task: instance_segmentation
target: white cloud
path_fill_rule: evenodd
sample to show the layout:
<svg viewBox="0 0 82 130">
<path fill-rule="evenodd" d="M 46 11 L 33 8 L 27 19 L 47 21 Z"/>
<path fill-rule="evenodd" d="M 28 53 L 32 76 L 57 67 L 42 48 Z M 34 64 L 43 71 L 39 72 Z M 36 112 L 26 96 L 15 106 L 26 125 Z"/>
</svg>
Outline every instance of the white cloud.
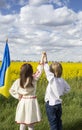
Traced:
<svg viewBox="0 0 82 130">
<path fill-rule="evenodd" d="M 0 31 L 0 46 L 1 50 L 0 53 L 0 59 L 2 58 L 2 54 L 3 54 L 1 49 L 5 47 L 1 44 L 5 42 L 5 40 L 8 35 L 9 39 L 9 44 L 11 55 L 11 59 L 14 60 L 39 60 L 41 52 L 43 51 L 47 51 L 49 58 L 49 60 L 62 60 L 67 61 L 67 60 L 71 61 L 71 60 L 75 61 L 80 60 L 82 61 L 81 57 L 82 43 L 81 38 L 82 32 L 81 27 L 82 29 L 82 12 L 79 12 L 78 14 L 69 9 L 65 6 L 60 8 L 54 9 L 52 5 L 48 4 L 44 4 L 48 2 L 48 0 L 44 1 L 45 0 L 30 0 L 28 5 L 25 6 L 21 8 L 20 13 L 16 15 L 8 15 L 4 16 L 0 14 L 0 26 L 1 24 Z M 79 49 L 79 52 L 77 52 L 77 49 Z"/>
<path fill-rule="evenodd" d="M 31 7 L 27 5 L 28 6 L 23 7 L 21 10 L 20 17 L 20 21 L 21 23 L 30 24 L 36 24 L 34 25 L 39 24 L 43 24 L 49 26 L 57 26 L 61 25 L 72 24 L 75 19 L 76 21 L 76 14 L 71 10 L 66 7 L 60 8 L 55 10 L 52 5 L 44 5 L 37 7 Z M 27 14 L 29 15 L 26 15 Z"/>
</svg>

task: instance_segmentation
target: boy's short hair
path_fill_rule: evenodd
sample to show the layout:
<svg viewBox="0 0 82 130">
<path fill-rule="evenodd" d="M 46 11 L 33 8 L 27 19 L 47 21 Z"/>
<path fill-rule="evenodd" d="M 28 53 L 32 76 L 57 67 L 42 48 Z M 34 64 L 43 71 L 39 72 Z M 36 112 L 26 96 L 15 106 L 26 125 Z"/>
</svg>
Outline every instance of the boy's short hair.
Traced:
<svg viewBox="0 0 82 130">
<path fill-rule="evenodd" d="M 58 78 L 61 77 L 63 69 L 62 66 L 59 62 L 52 62 L 52 64 L 50 66 L 50 71 L 55 74 L 53 75 Z"/>
</svg>

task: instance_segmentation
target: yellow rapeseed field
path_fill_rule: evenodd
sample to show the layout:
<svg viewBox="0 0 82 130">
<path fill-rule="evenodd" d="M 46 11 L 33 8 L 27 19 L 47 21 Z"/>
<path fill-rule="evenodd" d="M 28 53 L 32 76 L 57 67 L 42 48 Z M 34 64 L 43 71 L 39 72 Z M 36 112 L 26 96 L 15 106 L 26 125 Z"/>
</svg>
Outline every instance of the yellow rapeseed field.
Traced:
<svg viewBox="0 0 82 130">
<path fill-rule="evenodd" d="M 63 68 L 63 73 L 62 77 L 65 78 L 65 79 L 79 77 L 77 78 L 82 77 L 82 63 L 69 63 L 71 62 L 67 63 L 69 62 L 65 63 L 63 62 L 61 63 Z M 12 81 L 18 78 L 19 76 L 20 69 L 21 65 L 25 63 L 26 62 L 11 62 L 11 73 Z M 37 68 L 38 62 L 28 62 L 26 63 L 30 63 L 33 67 L 34 72 L 35 72 Z M 43 73 L 42 78 L 44 75 Z"/>
<path fill-rule="evenodd" d="M 63 69 L 63 76 L 65 79 L 70 78 L 78 77 L 82 77 L 82 63 L 62 63 Z"/>
</svg>

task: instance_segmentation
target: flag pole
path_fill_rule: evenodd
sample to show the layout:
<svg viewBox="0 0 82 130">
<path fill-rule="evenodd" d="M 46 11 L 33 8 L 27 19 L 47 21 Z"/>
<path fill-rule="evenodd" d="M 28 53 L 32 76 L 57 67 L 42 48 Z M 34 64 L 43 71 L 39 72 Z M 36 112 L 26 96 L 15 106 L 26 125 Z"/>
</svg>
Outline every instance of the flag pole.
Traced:
<svg viewBox="0 0 82 130">
<path fill-rule="evenodd" d="M 8 43 L 8 37 L 6 40 L 6 43 Z"/>
</svg>

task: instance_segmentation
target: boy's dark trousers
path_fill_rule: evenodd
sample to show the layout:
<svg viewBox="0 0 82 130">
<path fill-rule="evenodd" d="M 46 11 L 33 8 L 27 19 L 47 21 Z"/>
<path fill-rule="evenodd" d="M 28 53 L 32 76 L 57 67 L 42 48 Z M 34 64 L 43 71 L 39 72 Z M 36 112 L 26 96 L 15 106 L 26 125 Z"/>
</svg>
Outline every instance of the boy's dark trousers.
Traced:
<svg viewBox="0 0 82 130">
<path fill-rule="evenodd" d="M 50 126 L 50 130 L 62 130 L 62 119 L 61 121 L 62 109 L 61 104 L 59 104 L 52 106 L 49 105 L 49 102 L 47 102 L 46 105 L 46 111 L 48 118 Z"/>
</svg>

